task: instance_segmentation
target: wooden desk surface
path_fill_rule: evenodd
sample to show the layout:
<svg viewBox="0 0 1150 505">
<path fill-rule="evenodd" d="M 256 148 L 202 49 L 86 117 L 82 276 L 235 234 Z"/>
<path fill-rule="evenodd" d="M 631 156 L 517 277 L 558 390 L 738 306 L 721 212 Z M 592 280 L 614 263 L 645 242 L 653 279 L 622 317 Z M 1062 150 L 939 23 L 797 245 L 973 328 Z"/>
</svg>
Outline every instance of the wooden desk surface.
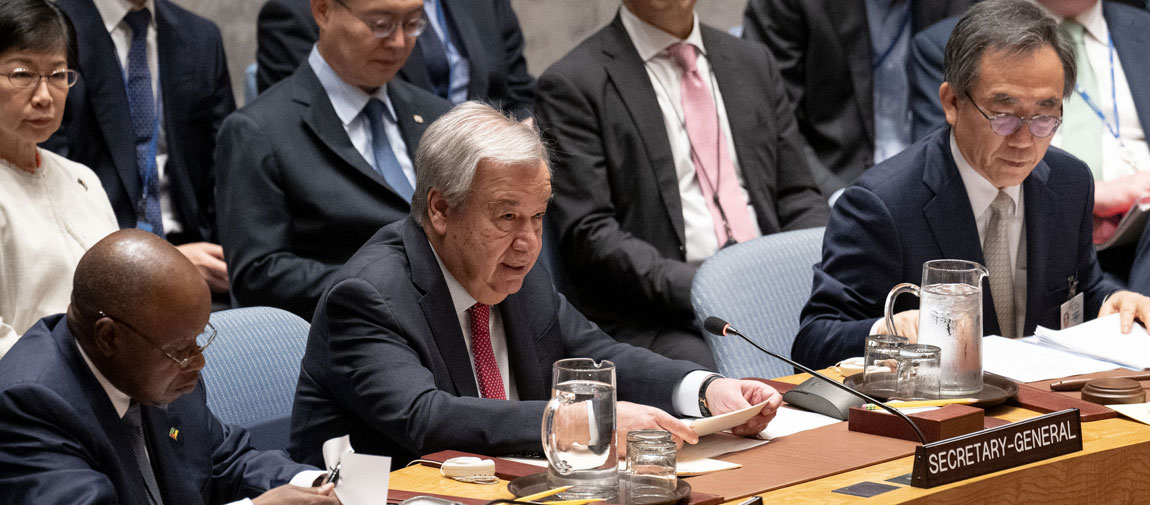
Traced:
<svg viewBox="0 0 1150 505">
<path fill-rule="evenodd" d="M 831 492 L 832 490 L 867 481 L 880 482 L 912 472 L 913 457 L 907 457 L 761 494 L 767 503 L 860 504 L 919 503 L 969 505 L 973 503 L 1038 503 L 1044 505 L 1071 504 L 1138 504 L 1150 502 L 1150 427 L 1124 418 L 1082 423 L 1083 451 L 930 489 L 918 489 L 907 486 L 866 499 Z M 457 482 L 441 477 L 438 469 L 418 465 L 391 472 L 390 488 L 395 489 L 485 499 L 512 498 L 504 482 L 487 486 Z M 987 411 L 987 415 L 1014 421 L 1030 418 L 1040 414 L 1023 408 L 1004 406 Z M 783 382 L 798 383 L 805 379 L 807 375 L 795 375 L 776 379 Z M 727 503 L 736 504 L 746 498 L 740 498 Z"/>
</svg>

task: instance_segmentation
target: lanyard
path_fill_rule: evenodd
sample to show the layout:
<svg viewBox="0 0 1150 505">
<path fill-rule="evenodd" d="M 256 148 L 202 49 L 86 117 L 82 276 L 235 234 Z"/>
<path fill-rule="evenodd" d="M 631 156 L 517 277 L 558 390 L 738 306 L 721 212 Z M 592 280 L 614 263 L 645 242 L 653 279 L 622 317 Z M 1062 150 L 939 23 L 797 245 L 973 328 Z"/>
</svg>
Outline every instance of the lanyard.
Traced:
<svg viewBox="0 0 1150 505">
<path fill-rule="evenodd" d="M 1119 115 L 1116 97 L 1116 87 L 1114 67 L 1114 53 L 1115 51 L 1112 36 L 1108 36 L 1109 68 L 1114 121 L 1112 125 L 1096 102 L 1076 82 L 1076 92 L 1090 108 L 1100 119 L 1107 128 L 1113 137 L 1118 141 L 1119 145 L 1126 148 L 1120 136 L 1120 128 Z"/>
<path fill-rule="evenodd" d="M 903 18 L 899 25 L 900 29 L 897 35 L 872 65 L 872 70 L 877 70 L 894 50 L 898 43 L 908 31 L 912 7 L 909 2 L 907 2 Z"/>
</svg>

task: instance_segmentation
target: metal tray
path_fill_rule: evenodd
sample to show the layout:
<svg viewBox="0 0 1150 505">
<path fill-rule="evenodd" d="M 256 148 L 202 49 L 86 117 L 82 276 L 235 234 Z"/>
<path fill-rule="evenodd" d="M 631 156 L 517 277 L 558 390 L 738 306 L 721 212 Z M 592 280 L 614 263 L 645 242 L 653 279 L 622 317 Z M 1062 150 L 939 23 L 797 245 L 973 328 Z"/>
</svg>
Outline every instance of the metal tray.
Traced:
<svg viewBox="0 0 1150 505">
<path fill-rule="evenodd" d="M 625 474 L 620 471 L 620 492 L 619 496 L 605 503 L 625 505 L 686 505 L 690 502 L 691 486 L 682 479 L 678 479 L 675 493 L 671 499 L 663 501 L 631 501 L 626 499 L 628 485 Z M 541 492 L 549 489 L 547 482 L 547 471 L 533 474 L 514 479 L 509 482 L 507 488 L 514 496 L 519 497 Z M 561 500 L 558 496 L 552 496 L 539 501 L 543 503 Z"/>
<path fill-rule="evenodd" d="M 973 395 L 959 395 L 955 397 L 968 398 L 975 398 L 979 401 L 970 406 L 981 408 L 985 408 L 1001 404 L 1018 393 L 1019 385 L 1008 378 L 984 371 L 983 378 L 984 386 L 982 391 Z M 872 392 L 862 383 L 863 373 L 858 373 L 844 378 L 844 384 L 863 393 L 881 400 L 889 400 L 891 396 L 878 392 Z"/>
</svg>

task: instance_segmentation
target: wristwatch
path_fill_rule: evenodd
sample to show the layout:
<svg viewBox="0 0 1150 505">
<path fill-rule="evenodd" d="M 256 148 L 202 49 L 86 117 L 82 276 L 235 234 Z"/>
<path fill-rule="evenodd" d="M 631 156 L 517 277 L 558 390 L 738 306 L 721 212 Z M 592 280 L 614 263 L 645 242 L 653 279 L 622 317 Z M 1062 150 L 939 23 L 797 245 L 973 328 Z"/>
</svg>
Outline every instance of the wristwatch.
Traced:
<svg viewBox="0 0 1150 505">
<path fill-rule="evenodd" d="M 699 389 L 698 402 L 700 412 L 703 417 L 711 417 L 712 415 L 708 407 L 706 395 L 707 390 L 712 382 L 723 377 L 722 375 L 717 374 L 713 374 L 704 379 Z"/>
</svg>

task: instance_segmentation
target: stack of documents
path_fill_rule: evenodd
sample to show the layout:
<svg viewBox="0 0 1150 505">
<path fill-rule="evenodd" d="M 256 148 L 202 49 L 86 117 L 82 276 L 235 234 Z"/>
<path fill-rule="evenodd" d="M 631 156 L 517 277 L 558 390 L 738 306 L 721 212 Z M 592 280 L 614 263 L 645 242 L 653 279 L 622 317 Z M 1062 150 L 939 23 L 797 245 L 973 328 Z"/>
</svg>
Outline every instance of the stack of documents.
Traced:
<svg viewBox="0 0 1150 505">
<path fill-rule="evenodd" d="M 1115 363 L 1127 368 L 1138 370 L 1150 368 L 1150 338 L 1145 327 L 1135 321 L 1131 333 L 1123 334 L 1120 330 L 1120 314 L 1114 314 L 1060 331 L 1037 327 L 1036 335 L 1042 343 L 1054 348 Z"/>
</svg>

